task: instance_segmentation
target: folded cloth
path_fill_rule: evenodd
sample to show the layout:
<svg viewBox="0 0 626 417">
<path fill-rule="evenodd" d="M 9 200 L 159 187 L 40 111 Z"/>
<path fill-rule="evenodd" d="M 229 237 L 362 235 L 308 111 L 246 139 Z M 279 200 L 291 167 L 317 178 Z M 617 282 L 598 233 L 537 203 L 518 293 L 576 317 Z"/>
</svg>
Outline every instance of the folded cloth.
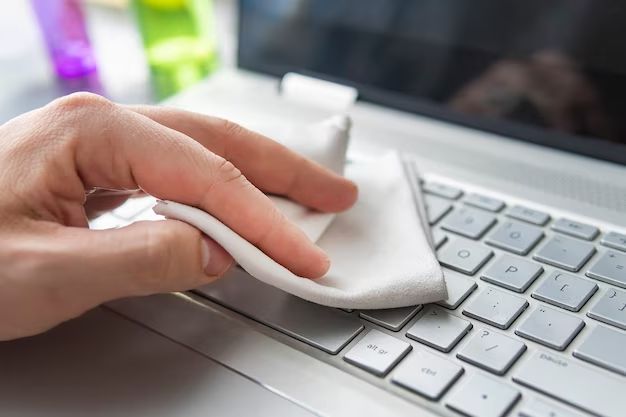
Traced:
<svg viewBox="0 0 626 417">
<path fill-rule="evenodd" d="M 161 201 L 153 208 L 156 213 L 186 222 L 196 227 L 212 238 L 228 251 L 239 265 L 255 278 L 309 301 L 333 307 L 356 309 L 375 309 L 401 307 L 438 301 L 447 297 L 443 275 L 429 242 L 429 230 L 414 204 L 422 202 L 420 190 L 412 190 L 399 155 L 393 151 L 381 157 L 355 160 L 345 165 L 349 125 L 348 118 L 334 117 L 324 122 L 293 130 L 282 138 L 283 143 L 339 173 L 345 166 L 346 176 L 356 182 L 359 188 L 359 198 L 354 207 L 338 215 L 315 212 L 284 198 L 271 196 L 278 207 L 330 256 L 331 268 L 324 277 L 314 280 L 298 277 L 276 262 L 214 217 L 199 209 L 170 201 Z"/>
</svg>

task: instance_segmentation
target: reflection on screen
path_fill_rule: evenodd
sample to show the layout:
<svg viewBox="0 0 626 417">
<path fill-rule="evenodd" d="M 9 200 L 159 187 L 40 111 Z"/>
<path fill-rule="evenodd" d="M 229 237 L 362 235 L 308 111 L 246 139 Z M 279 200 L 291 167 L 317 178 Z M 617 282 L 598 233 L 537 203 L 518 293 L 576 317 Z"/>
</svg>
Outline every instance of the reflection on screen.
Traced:
<svg viewBox="0 0 626 417">
<path fill-rule="evenodd" d="M 626 3 L 619 0 L 328 0 L 242 0 L 240 65 L 280 75 L 290 70 L 323 74 L 359 85 L 395 93 L 418 103 L 444 104 L 447 112 L 486 121 L 503 121 L 619 143 L 626 143 L 626 118 L 622 114 L 626 108 Z"/>
</svg>

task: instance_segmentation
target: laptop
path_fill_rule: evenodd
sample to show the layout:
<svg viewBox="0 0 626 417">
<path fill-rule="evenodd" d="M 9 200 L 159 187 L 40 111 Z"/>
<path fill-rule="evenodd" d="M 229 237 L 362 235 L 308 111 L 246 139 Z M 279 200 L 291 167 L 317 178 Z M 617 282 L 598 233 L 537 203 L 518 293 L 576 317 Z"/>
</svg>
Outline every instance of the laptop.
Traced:
<svg viewBox="0 0 626 417">
<path fill-rule="evenodd" d="M 372 153 L 393 147 L 417 165 L 437 252 L 449 290 L 448 298 L 435 304 L 376 311 L 349 311 L 315 305 L 261 283 L 236 267 L 222 280 L 194 291 L 115 301 L 39 337 L 0 346 L 3 365 L 2 401 L 16 416 L 46 409 L 48 415 L 249 415 L 547 417 L 624 415 L 622 396 L 626 393 L 626 120 L 621 113 L 626 106 L 626 5 L 617 1 L 568 1 L 340 0 L 329 1 L 241 0 L 238 6 L 238 66 L 170 100 L 171 105 L 231 118 L 247 126 L 288 122 L 307 123 L 341 111 L 353 117 L 352 152 Z M 93 223 L 93 227 L 117 226 L 152 217 L 149 198 L 135 199 Z"/>
</svg>

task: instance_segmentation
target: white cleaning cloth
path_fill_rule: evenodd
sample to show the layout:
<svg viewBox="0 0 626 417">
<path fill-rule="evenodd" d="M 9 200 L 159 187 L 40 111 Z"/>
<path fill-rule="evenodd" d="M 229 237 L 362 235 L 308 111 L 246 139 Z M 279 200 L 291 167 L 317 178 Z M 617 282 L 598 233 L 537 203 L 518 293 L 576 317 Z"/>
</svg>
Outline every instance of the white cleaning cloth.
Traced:
<svg viewBox="0 0 626 417">
<path fill-rule="evenodd" d="M 375 309 L 400 307 L 437 301 L 446 298 L 446 288 L 442 273 L 429 242 L 429 231 L 420 217 L 414 198 L 421 203 L 421 194 L 415 195 L 411 189 L 398 153 L 391 152 L 381 157 L 353 161 L 346 166 L 346 176 L 356 182 L 359 188 L 359 199 L 353 208 L 337 215 L 314 212 L 284 198 L 271 197 L 288 217 L 302 228 L 308 236 L 327 252 L 331 260 L 331 268 L 325 276 L 316 280 L 306 279 L 295 275 L 212 216 L 201 210 L 171 201 L 158 202 L 154 212 L 167 217 L 181 220 L 193 225 L 215 240 L 230 253 L 238 264 L 255 278 L 309 301 L 334 307 L 356 309 Z M 294 130 L 283 136 L 281 142 L 339 173 L 344 166 L 350 120 L 342 117 L 335 117 L 324 122 Z"/>
</svg>

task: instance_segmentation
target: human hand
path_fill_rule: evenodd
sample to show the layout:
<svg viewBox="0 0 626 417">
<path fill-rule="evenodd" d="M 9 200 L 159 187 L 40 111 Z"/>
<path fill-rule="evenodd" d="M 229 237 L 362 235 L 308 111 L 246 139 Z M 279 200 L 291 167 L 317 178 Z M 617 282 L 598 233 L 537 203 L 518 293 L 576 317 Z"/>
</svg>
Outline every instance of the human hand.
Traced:
<svg viewBox="0 0 626 417">
<path fill-rule="evenodd" d="M 138 222 L 122 228 L 98 231 L 88 229 L 86 207 L 102 209 L 101 190 L 142 190 L 158 198 L 172 200 L 198 207 L 210 213 L 274 259 L 298 275 L 311 278 L 322 276 L 329 267 L 329 258 L 275 208 L 263 192 L 283 195 L 320 211 L 340 211 L 349 208 L 356 200 L 357 190 L 354 184 L 271 140 L 224 120 L 179 110 L 156 107 L 124 107 L 92 94 L 80 93 L 62 98 L 0 126 L 0 319 L 0 341 L 39 333 L 109 300 L 123 297 L 190 289 L 210 282 L 223 274 L 232 264 L 232 258 L 216 243 L 191 226 L 178 221 Z M 103 205 L 122 202 L 127 195 L 120 195 Z"/>
</svg>

